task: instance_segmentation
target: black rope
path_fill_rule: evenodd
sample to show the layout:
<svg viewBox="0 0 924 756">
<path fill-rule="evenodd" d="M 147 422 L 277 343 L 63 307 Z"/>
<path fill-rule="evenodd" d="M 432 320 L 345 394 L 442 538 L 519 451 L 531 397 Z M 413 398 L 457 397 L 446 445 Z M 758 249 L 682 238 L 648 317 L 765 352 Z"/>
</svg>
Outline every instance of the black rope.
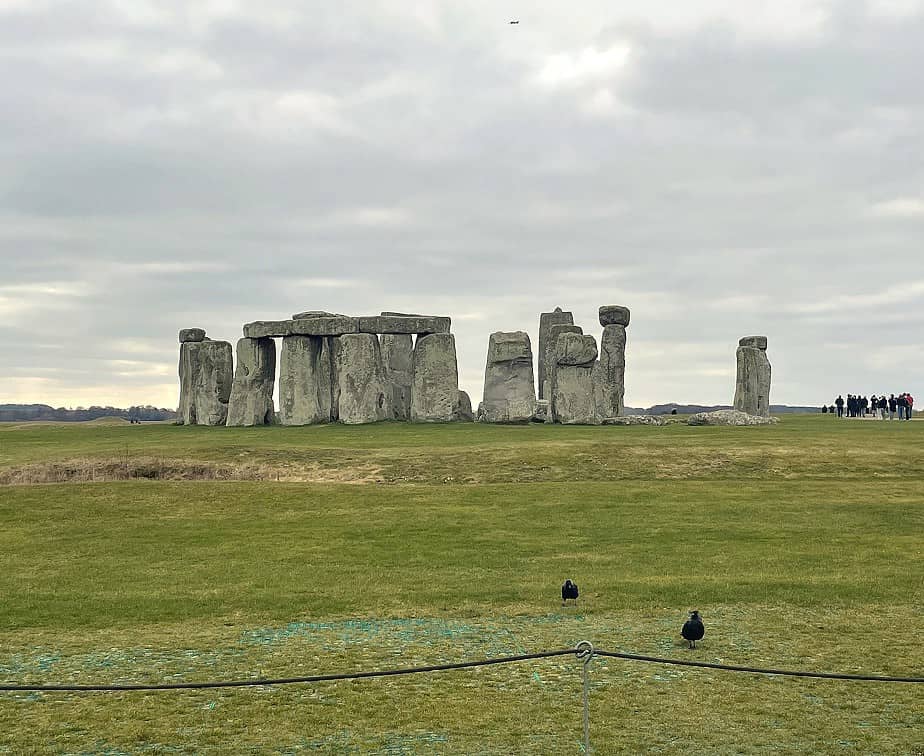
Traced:
<svg viewBox="0 0 924 756">
<path fill-rule="evenodd" d="M 491 658 L 484 660 L 385 670 L 305 676 L 285 678 L 270 678 L 247 680 L 148 684 L 58 685 L 0 684 L 0 692 L 101 692 L 183 690 L 269 686 L 384 677 L 436 672 L 503 664 L 575 654 L 581 660 L 588 654 L 579 647 L 521 655 Z M 682 660 L 594 649 L 590 655 L 652 663 L 758 674 L 813 678 L 896 683 L 924 683 L 924 677 L 887 676 L 784 670 Z"/>
<path fill-rule="evenodd" d="M 77 691 L 81 692 L 94 691 L 112 692 L 117 691 L 150 691 L 196 689 L 251 687 L 372 678 L 444 671 L 486 666 L 575 654 L 575 648 L 565 649 L 474 661 L 375 671 L 331 674 L 284 678 L 274 678 L 232 681 L 146 684 L 78 685 L 13 685 L 0 683 L 0 691 L 44 692 Z"/>
<path fill-rule="evenodd" d="M 595 655 L 637 661 L 682 666 L 759 674 L 815 678 L 880 682 L 911 683 L 924 683 L 924 677 L 911 677 L 889 676 L 785 670 L 720 664 L 716 663 L 698 662 L 642 655 L 626 653 L 595 650 Z"/>
</svg>

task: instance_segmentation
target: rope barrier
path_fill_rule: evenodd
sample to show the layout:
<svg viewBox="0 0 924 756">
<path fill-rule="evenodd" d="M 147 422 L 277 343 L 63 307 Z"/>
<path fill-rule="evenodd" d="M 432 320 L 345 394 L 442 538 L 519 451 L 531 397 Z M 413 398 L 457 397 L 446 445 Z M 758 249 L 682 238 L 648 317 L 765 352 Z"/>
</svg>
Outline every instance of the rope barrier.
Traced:
<svg viewBox="0 0 924 756">
<path fill-rule="evenodd" d="M 305 676 L 300 677 L 260 679 L 217 682 L 103 685 L 12 685 L 0 683 L 0 691 L 35 692 L 58 692 L 62 691 L 79 692 L 153 691 L 197 689 L 251 687 L 372 678 L 436 672 L 487 666 L 576 654 L 575 648 L 557 650 L 503 657 L 474 661 L 385 670 Z"/>
<path fill-rule="evenodd" d="M 582 641 L 577 647 L 473 661 L 384 670 L 341 673 L 282 678 L 267 678 L 248 680 L 140 684 L 65 685 L 51 684 L 0 684 L 0 692 L 106 692 L 184 690 L 270 686 L 385 677 L 473 668 L 570 655 L 574 655 L 584 663 L 585 681 L 588 665 L 594 656 L 615 658 L 633 661 L 755 674 L 890 683 L 924 683 L 924 677 L 871 675 L 785 670 L 691 661 L 619 652 L 610 652 L 597 649 L 588 641 Z"/>
<path fill-rule="evenodd" d="M 758 674 L 800 677 L 859 681 L 901 683 L 924 683 L 924 677 L 911 677 L 889 676 L 785 670 L 689 661 L 618 652 L 608 652 L 600 650 L 595 650 L 595 654 L 600 656 L 652 663 L 740 672 Z"/>
</svg>

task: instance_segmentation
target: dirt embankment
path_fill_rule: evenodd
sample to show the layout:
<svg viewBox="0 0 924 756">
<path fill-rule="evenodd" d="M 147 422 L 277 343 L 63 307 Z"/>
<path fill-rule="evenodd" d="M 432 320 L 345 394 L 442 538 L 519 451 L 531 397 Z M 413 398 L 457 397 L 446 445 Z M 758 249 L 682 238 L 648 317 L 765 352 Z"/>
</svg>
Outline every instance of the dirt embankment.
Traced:
<svg viewBox="0 0 924 756">
<path fill-rule="evenodd" d="M 251 481 L 369 483 L 381 482 L 380 470 L 373 467 L 334 469 L 325 466 L 301 463 L 296 465 L 275 465 L 264 463 L 224 463 L 153 458 L 122 459 L 77 459 L 27 464 L 0 469 L 0 485 L 21 485 L 123 481 L 140 479 L 178 481 Z"/>
</svg>

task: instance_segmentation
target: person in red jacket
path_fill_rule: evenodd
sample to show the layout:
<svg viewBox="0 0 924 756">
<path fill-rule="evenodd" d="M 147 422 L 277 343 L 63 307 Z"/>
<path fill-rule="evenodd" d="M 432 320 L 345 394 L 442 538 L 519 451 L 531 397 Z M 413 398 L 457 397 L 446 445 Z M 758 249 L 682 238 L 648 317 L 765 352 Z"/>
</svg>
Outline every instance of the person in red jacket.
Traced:
<svg viewBox="0 0 924 756">
<path fill-rule="evenodd" d="M 906 393 L 905 397 L 906 399 L 906 420 L 912 420 L 913 402 L 913 397 L 910 393 Z"/>
</svg>

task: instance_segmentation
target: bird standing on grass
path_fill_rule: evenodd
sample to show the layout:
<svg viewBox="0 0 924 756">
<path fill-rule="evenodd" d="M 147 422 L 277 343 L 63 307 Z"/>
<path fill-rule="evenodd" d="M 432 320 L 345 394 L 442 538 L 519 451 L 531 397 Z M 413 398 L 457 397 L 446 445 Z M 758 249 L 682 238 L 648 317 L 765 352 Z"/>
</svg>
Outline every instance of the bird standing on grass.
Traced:
<svg viewBox="0 0 924 756">
<path fill-rule="evenodd" d="M 566 579 L 565 583 L 562 586 L 561 593 L 563 607 L 568 599 L 572 599 L 576 603 L 579 594 L 577 584 L 573 583 L 571 579 Z"/>
<path fill-rule="evenodd" d="M 695 641 L 703 639 L 705 631 L 704 624 L 701 619 L 698 612 L 694 610 L 690 612 L 690 617 L 683 625 L 681 633 L 682 637 L 688 641 L 691 649 L 695 649 Z"/>
</svg>

